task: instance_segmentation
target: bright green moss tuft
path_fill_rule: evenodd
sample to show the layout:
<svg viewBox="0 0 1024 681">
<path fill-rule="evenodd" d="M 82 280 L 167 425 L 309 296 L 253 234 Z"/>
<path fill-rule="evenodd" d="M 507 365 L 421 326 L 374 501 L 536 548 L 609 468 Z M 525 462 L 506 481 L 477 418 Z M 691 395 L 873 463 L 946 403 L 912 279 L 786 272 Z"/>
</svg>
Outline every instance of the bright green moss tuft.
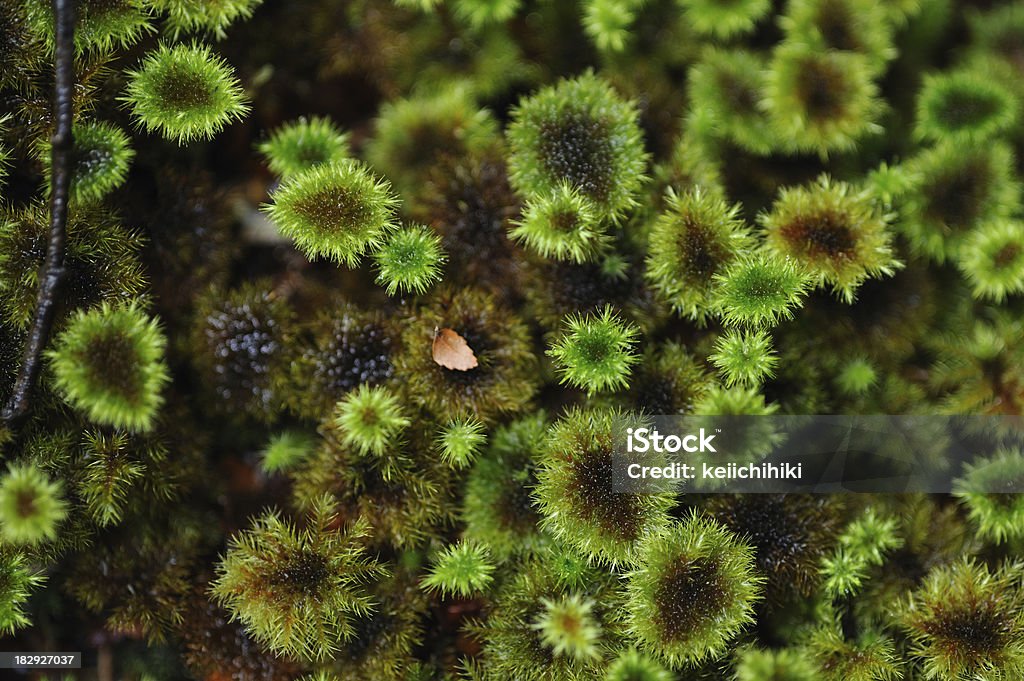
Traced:
<svg viewBox="0 0 1024 681">
<path fill-rule="evenodd" d="M 1013 220 L 996 220 L 979 227 L 966 237 L 956 257 L 957 264 L 970 283 L 975 298 L 1002 302 L 1007 296 L 1024 293 L 1024 222 Z"/>
<path fill-rule="evenodd" d="M 104 122 L 87 122 L 76 125 L 73 129 L 74 144 L 72 158 L 72 172 L 71 195 L 73 200 L 81 202 L 98 201 L 113 190 L 123 185 L 127 177 L 130 164 L 135 154 L 127 134 L 112 124 Z M 45 182 L 50 185 L 51 144 L 47 140 L 39 147 L 39 156 L 43 165 Z"/>
<path fill-rule="evenodd" d="M 646 180 L 645 171 L 647 160 L 638 123 L 635 103 L 623 100 L 602 78 L 589 73 L 571 80 L 564 80 L 522 100 L 512 113 L 512 122 L 505 133 L 510 147 L 509 175 L 514 187 L 526 198 L 556 193 L 565 182 L 593 203 L 601 218 L 616 219 L 637 203 L 636 194 Z"/>
<path fill-rule="evenodd" d="M 199 32 L 206 32 L 219 39 L 226 37 L 226 30 L 233 22 L 250 18 L 254 10 L 262 4 L 263 0 L 144 0 L 148 7 L 167 16 L 166 29 L 176 38 L 183 34 Z"/>
<path fill-rule="evenodd" d="M 632 349 L 639 331 L 634 325 L 622 321 L 609 305 L 598 314 L 583 316 L 570 315 L 565 321 L 565 328 L 562 335 L 547 352 L 556 362 L 562 377 L 562 382 L 586 390 L 589 395 L 606 390 L 627 386 L 631 367 L 639 360 Z"/>
<path fill-rule="evenodd" d="M 313 117 L 309 119 L 302 118 L 284 125 L 276 129 L 267 140 L 259 145 L 259 150 L 267 160 L 270 170 L 283 178 L 289 177 L 314 167 L 340 161 L 348 157 L 350 153 L 348 133 L 341 132 L 329 118 Z"/>
<path fill-rule="evenodd" d="M 42 471 L 30 465 L 19 465 L 9 464 L 7 472 L 0 479 L 0 537 L 4 542 L 15 545 L 28 545 L 54 540 L 57 536 L 57 527 L 67 514 L 67 505 L 62 497 L 62 483 L 52 480 Z"/>
<path fill-rule="evenodd" d="M 753 246 L 753 238 L 739 214 L 739 206 L 729 206 L 721 197 L 699 190 L 678 194 L 670 190 L 666 198 L 667 210 L 659 215 L 651 231 L 646 267 L 646 276 L 660 296 L 679 314 L 700 321 L 710 312 L 715 275 L 723 272 L 737 256 Z"/>
<path fill-rule="evenodd" d="M 771 8 L 771 2 L 767 0 L 676 0 L 683 7 L 686 19 L 698 33 L 720 39 L 728 39 L 743 34 L 751 32 L 759 21 L 766 16 Z"/>
<path fill-rule="evenodd" d="M 601 658 L 601 653 L 598 644 L 601 634 L 601 629 L 591 615 L 595 603 L 576 594 L 558 600 L 542 599 L 544 609 L 532 626 L 538 631 L 542 643 L 550 648 L 555 656 L 565 656 L 584 660 Z"/>
<path fill-rule="evenodd" d="M 494 567 L 491 562 L 486 548 L 480 545 L 462 541 L 443 550 L 435 560 L 429 575 L 421 582 L 422 587 L 428 590 L 436 590 L 446 594 L 469 596 L 480 592 L 491 583 Z"/>
<path fill-rule="evenodd" d="M 154 30 L 150 13 L 142 0 L 82 0 L 76 3 L 76 19 L 74 40 L 76 52 L 80 54 L 90 52 L 108 52 L 116 48 L 127 48 Z M 37 37 L 42 38 L 49 50 L 54 48 L 54 16 L 52 3 L 48 0 L 25 0 L 24 4 L 29 28 Z"/>
<path fill-rule="evenodd" d="M 128 72 L 128 85 L 121 99 L 130 109 L 140 127 L 183 145 L 194 141 L 211 139 L 232 121 L 243 118 L 250 109 L 241 87 L 230 66 L 208 47 L 199 44 L 170 46 L 161 43 L 156 49 L 149 52 L 137 69 Z"/>
<path fill-rule="evenodd" d="M 759 327 L 773 326 L 782 320 L 792 318 L 794 308 L 800 307 L 809 282 L 808 275 L 789 258 L 760 253 L 735 262 L 724 271 L 714 275 L 717 286 L 714 303 L 726 324 Z"/>
<path fill-rule="evenodd" d="M 165 339 L 157 321 L 149 316 L 137 305 L 111 305 L 104 302 L 99 308 L 78 312 L 57 339 L 52 350 L 47 353 L 52 368 L 57 389 L 70 404 L 83 411 L 95 422 L 129 430 L 145 431 L 153 427 L 156 414 L 163 402 L 161 391 L 170 378 L 164 360 Z"/>
<path fill-rule="evenodd" d="M 968 144 L 976 144 L 993 137 L 998 137 L 1010 131 L 1018 120 L 1020 104 L 1012 93 L 985 72 L 959 71 L 928 76 L 918 95 L 916 133 L 922 139 L 941 141 L 948 140 Z"/>
<path fill-rule="evenodd" d="M 433 284 L 441 279 L 443 267 L 447 260 L 447 256 L 441 246 L 441 237 L 430 228 L 420 225 L 412 225 L 398 230 L 390 234 L 373 257 L 378 270 L 377 282 L 384 286 L 389 296 L 400 292 L 422 294 Z"/>
<path fill-rule="evenodd" d="M 337 405 L 334 421 L 341 430 L 344 443 L 364 454 L 381 455 L 394 442 L 394 438 L 406 427 L 410 424 L 397 398 L 385 388 L 361 385 Z"/>
<path fill-rule="evenodd" d="M 387 181 L 376 177 L 361 162 L 348 159 L 331 164 L 313 167 L 288 178 L 271 196 L 272 202 L 264 208 L 283 233 L 294 241 L 297 247 L 310 258 L 325 258 L 353 267 L 367 250 L 378 248 L 383 245 L 385 236 L 394 227 L 393 214 L 399 202 Z"/>
<path fill-rule="evenodd" d="M 754 330 L 730 329 L 716 340 L 713 353 L 709 358 L 721 373 L 727 386 L 732 386 L 738 383 L 748 385 L 757 385 L 765 380 L 773 377 L 775 368 L 778 362 L 778 357 L 773 348 L 771 337 L 763 330 Z"/>
<path fill-rule="evenodd" d="M 32 590 L 44 582 L 45 577 L 33 569 L 25 555 L 10 548 L 0 548 L 0 632 L 10 635 L 19 629 L 29 626 L 31 621 L 26 611 L 26 603 Z"/>
<path fill-rule="evenodd" d="M 544 257 L 581 263 L 597 260 L 609 245 L 608 236 L 593 204 L 567 183 L 560 185 L 551 195 L 539 195 L 528 200 L 521 220 L 515 223 L 509 236 Z"/>
<path fill-rule="evenodd" d="M 638 551 L 638 567 L 627 574 L 627 616 L 630 627 L 643 649 L 657 655 L 675 668 L 716 658 L 725 652 L 727 644 L 748 625 L 753 623 L 753 606 L 760 597 L 762 579 L 754 571 L 753 554 L 749 547 L 739 541 L 727 530 L 710 519 L 697 514 L 691 515 L 661 532 L 650 534 L 641 540 Z"/>
</svg>

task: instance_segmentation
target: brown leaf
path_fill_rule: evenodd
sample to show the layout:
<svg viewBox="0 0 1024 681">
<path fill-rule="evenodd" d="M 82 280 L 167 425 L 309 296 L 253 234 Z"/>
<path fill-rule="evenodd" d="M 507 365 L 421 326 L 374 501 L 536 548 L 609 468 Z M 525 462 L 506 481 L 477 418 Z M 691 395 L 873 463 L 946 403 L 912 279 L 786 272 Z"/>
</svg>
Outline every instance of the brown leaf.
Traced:
<svg viewBox="0 0 1024 681">
<path fill-rule="evenodd" d="M 463 337 L 450 328 L 435 328 L 432 349 L 432 355 L 434 362 L 441 366 L 451 370 L 466 371 L 478 366 L 478 361 L 473 351 Z"/>
</svg>

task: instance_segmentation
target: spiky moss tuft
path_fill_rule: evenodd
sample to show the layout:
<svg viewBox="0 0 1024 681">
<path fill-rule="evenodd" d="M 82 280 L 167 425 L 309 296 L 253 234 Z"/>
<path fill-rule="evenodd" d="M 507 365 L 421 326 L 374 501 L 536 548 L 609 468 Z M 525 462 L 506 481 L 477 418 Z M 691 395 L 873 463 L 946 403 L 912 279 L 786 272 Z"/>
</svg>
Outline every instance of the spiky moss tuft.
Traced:
<svg viewBox="0 0 1024 681">
<path fill-rule="evenodd" d="M 1012 3 L 996 7 L 986 12 L 977 12 L 968 17 L 971 31 L 972 42 L 978 50 L 994 55 L 1012 66 L 1019 72 L 1024 72 L 1024 51 L 1021 47 L 1024 36 L 1024 10 L 1019 3 Z"/>
<path fill-rule="evenodd" d="M 118 430 L 90 429 L 83 433 L 80 446 L 81 458 L 85 462 L 79 479 L 77 492 L 91 521 L 100 527 L 107 527 L 121 523 L 124 517 L 139 514 L 139 507 L 155 500 L 164 501 L 173 498 L 182 474 L 167 464 L 167 449 L 160 441 Z"/>
<path fill-rule="evenodd" d="M 254 10 L 262 4 L 263 0 L 144 0 L 148 7 L 167 16 L 165 28 L 176 40 L 182 34 L 202 32 L 210 34 L 219 39 L 226 38 L 226 28 L 236 21 L 250 18 Z"/>
<path fill-rule="evenodd" d="M 424 182 L 431 168 L 447 156 L 471 156 L 493 147 L 501 141 L 497 122 L 489 112 L 478 107 L 469 91 L 461 87 L 449 87 L 433 94 L 413 97 L 385 103 L 376 122 L 376 133 L 367 143 L 365 156 L 370 165 L 390 179 L 410 205 L 418 204 Z"/>
<path fill-rule="evenodd" d="M 785 602 L 787 597 L 795 594 L 805 596 L 812 594 L 820 582 L 819 567 L 823 558 L 831 553 L 838 539 L 841 504 L 832 498 L 819 495 L 776 495 L 755 494 L 751 495 L 714 495 L 705 507 L 705 512 L 753 548 L 757 567 L 766 579 L 765 597 L 774 604 Z"/>
<path fill-rule="evenodd" d="M 315 116 L 309 119 L 303 117 L 285 124 L 275 129 L 268 139 L 260 144 L 258 149 L 265 158 L 271 171 L 284 179 L 314 167 L 338 162 L 350 156 L 349 135 L 341 131 L 329 118 Z"/>
<path fill-rule="evenodd" d="M 542 516 L 542 526 L 560 541 L 590 558 L 613 564 L 631 564 L 637 561 L 637 544 L 644 536 L 665 526 L 668 522 L 667 510 L 674 504 L 672 496 L 665 494 L 643 495 L 618 494 L 613 489 L 613 430 L 627 415 L 616 411 L 572 409 L 552 426 L 538 458 L 538 481 L 533 493 Z"/>
<path fill-rule="evenodd" d="M 211 588 L 212 597 L 230 611 L 232 618 L 243 623 L 254 638 L 273 652 L 307 660 L 322 660 L 337 652 L 341 643 L 355 636 L 353 618 L 372 612 L 373 604 L 363 584 L 385 574 L 385 570 L 366 555 L 362 540 L 369 532 L 367 524 L 359 522 L 344 530 L 332 529 L 336 517 L 327 498 L 316 502 L 308 526 L 300 531 L 274 511 L 255 518 L 251 528 L 233 537 L 217 568 L 217 577 Z"/>
<path fill-rule="evenodd" d="M 523 0 L 454 0 L 453 9 L 456 17 L 473 29 L 478 30 L 483 29 L 490 25 L 503 23 L 515 17 L 521 6 Z"/>
<path fill-rule="evenodd" d="M 818 670 L 802 651 L 790 648 L 783 648 L 776 650 L 764 650 L 748 647 L 738 651 L 735 664 L 735 681 L 818 681 Z"/>
<path fill-rule="evenodd" d="M 207 46 L 198 44 L 169 46 L 161 43 L 156 49 L 149 51 L 137 70 L 127 71 L 128 83 L 121 101 L 131 108 L 133 116 L 140 127 L 183 145 L 194 141 L 211 139 L 231 122 L 243 118 L 250 110 L 241 87 L 231 67 Z"/>
<path fill-rule="evenodd" d="M 584 31 L 599 51 L 607 53 L 623 52 L 632 38 L 631 28 L 643 4 L 642 0 L 587 0 L 583 5 L 583 16 L 582 21 Z"/>
<path fill-rule="evenodd" d="M 443 594 L 467 597 L 480 594 L 491 584 L 495 567 L 491 561 L 489 552 L 485 546 L 463 540 L 444 549 L 437 555 L 428 574 L 421 582 L 421 587 L 429 591 L 438 591 Z"/>
<path fill-rule="evenodd" d="M 551 194 L 528 198 L 521 220 L 515 222 L 509 236 L 543 257 L 582 263 L 595 260 L 609 247 L 609 240 L 605 227 L 600 220 L 592 203 L 569 184 L 564 183 Z"/>
<path fill-rule="evenodd" d="M 961 70 L 927 76 L 918 94 L 915 133 L 921 140 L 948 141 L 959 144 L 977 144 L 1002 135 L 1014 128 L 1019 118 L 1020 105 L 1014 94 L 986 73 Z"/>
<path fill-rule="evenodd" d="M 618 656 L 608 667 L 604 681 L 672 681 L 677 677 L 654 659 L 641 653 L 634 648 L 629 648 Z"/>
<path fill-rule="evenodd" d="M 26 603 L 32 590 L 44 582 L 45 577 L 31 568 L 29 559 L 22 553 L 9 547 L 1 547 L 0 552 L 0 633 L 11 635 L 19 629 L 30 625 L 31 621 L 25 610 Z"/>
<path fill-rule="evenodd" d="M 394 226 L 394 212 L 399 202 L 392 192 L 388 182 L 373 175 L 365 165 L 356 160 L 346 159 L 331 164 L 313 167 L 287 178 L 271 196 L 272 203 L 263 207 L 283 233 L 294 241 L 297 247 L 310 258 L 323 257 L 353 268 L 365 252 L 380 247 Z"/>
<path fill-rule="evenodd" d="M 192 361 L 201 379 L 204 392 L 211 398 L 211 407 L 216 413 L 253 416 L 268 422 L 281 410 L 283 398 L 278 386 L 288 368 L 291 357 L 287 340 L 295 317 L 291 308 L 262 282 L 254 282 L 228 293 L 214 287 L 202 295 L 197 305 L 191 332 Z"/>
<path fill-rule="evenodd" d="M 415 580 L 399 567 L 393 576 L 369 586 L 371 593 L 379 602 L 372 613 L 355 617 L 354 623 L 355 636 L 343 645 L 335 656 L 335 660 L 344 660 L 344 665 L 333 665 L 337 681 L 362 681 L 366 679 L 401 681 L 428 681 L 435 676 L 418 673 L 421 669 L 413 654 L 424 639 L 423 624 L 429 604 L 428 599 L 416 587 Z"/>
<path fill-rule="evenodd" d="M 633 349 L 639 330 L 636 326 L 621 320 L 618 315 L 610 306 L 606 306 L 598 315 L 571 315 L 566 318 L 563 333 L 547 352 L 557 363 L 562 383 L 586 390 L 589 396 L 607 390 L 627 387 L 632 366 L 639 360 Z"/>
<path fill-rule="evenodd" d="M 753 621 L 753 605 L 759 599 L 763 579 L 756 575 L 753 551 L 734 537 L 727 529 L 707 517 L 694 513 L 663 531 L 647 535 L 639 543 L 637 567 L 626 575 L 628 625 L 642 649 L 659 656 L 675 669 L 721 656 L 731 640 Z"/>
<path fill-rule="evenodd" d="M 411 422 L 405 414 L 401 404 L 395 395 L 384 387 L 361 385 L 337 404 L 334 421 L 342 433 L 342 440 L 344 444 L 353 448 L 361 454 L 378 456 L 394 445 L 396 439 Z"/>
<path fill-rule="evenodd" d="M 4 542 L 15 545 L 30 545 L 53 540 L 57 537 L 57 527 L 67 514 L 66 504 L 62 498 L 62 485 L 60 481 L 51 480 L 43 471 L 29 464 L 9 464 L 7 472 L 0 479 L 0 537 Z"/>
<path fill-rule="evenodd" d="M 1020 204 L 1020 189 L 1011 172 L 1014 161 L 1014 154 L 1007 145 L 997 142 L 981 145 L 965 145 L 945 142 L 921 153 L 907 162 L 906 172 L 911 175 L 911 187 L 903 201 L 902 219 L 896 224 L 908 240 L 912 251 L 940 263 L 956 256 L 967 234 L 985 223 L 1007 219 Z"/>
<path fill-rule="evenodd" d="M 976 527 L 980 537 L 998 544 L 1003 544 L 1024 538 L 1024 495 L 1018 493 L 1024 488 L 1024 452 L 1004 449 L 991 456 L 982 458 L 966 466 L 962 478 L 958 480 L 955 490 L 956 495 L 967 508 L 969 516 Z M 1005 489 L 1007 493 L 991 493 L 997 489 Z"/>
<path fill-rule="evenodd" d="M 411 400 L 439 418 L 449 418 L 454 414 L 472 414 L 486 422 L 501 413 L 511 414 L 520 410 L 532 399 L 539 381 L 536 359 L 532 353 L 527 327 L 517 315 L 497 304 L 492 296 L 473 288 L 457 290 L 445 286 L 436 290 L 406 326 L 401 351 L 395 358 L 396 373 L 405 377 L 404 386 Z M 463 337 L 477 358 L 478 366 L 465 371 L 444 368 L 432 358 L 432 341 L 434 328 L 449 328 Z"/>
<path fill-rule="evenodd" d="M 996 678 L 1016 678 L 1024 674 L 1024 592 L 1021 587 L 1021 566 L 1010 563 L 994 571 L 969 559 L 963 559 L 951 565 L 935 567 L 926 576 L 922 585 L 910 595 L 901 610 L 901 623 L 913 641 L 912 654 L 922 661 L 925 675 L 929 678 L 963 678 L 985 676 Z"/>
<path fill-rule="evenodd" d="M 442 249 L 440 236 L 430 228 L 420 225 L 411 225 L 391 233 L 373 256 L 378 271 L 377 283 L 385 287 L 387 294 L 408 293 L 422 294 L 442 277 L 442 269 L 448 258 Z"/>
<path fill-rule="evenodd" d="M 630 380 L 629 397 L 639 411 L 651 415 L 683 414 L 692 412 L 696 403 L 713 380 L 707 372 L 703 361 L 696 358 L 680 343 L 670 341 L 646 349 Z"/>
<path fill-rule="evenodd" d="M 546 542 L 538 528 L 540 516 L 532 501 L 530 493 L 537 481 L 532 455 L 540 449 L 546 434 L 546 422 L 543 414 L 538 413 L 515 421 L 494 432 L 486 452 L 476 461 L 467 478 L 461 516 L 465 524 L 464 538 L 488 546 L 496 561 L 503 561 L 514 555 L 535 551 Z"/>
<path fill-rule="evenodd" d="M 261 468 L 266 473 L 273 473 L 288 470 L 299 464 L 310 456 L 315 444 L 314 438 L 307 433 L 299 431 L 284 431 L 271 437 L 261 454 Z"/>
<path fill-rule="evenodd" d="M 142 0 L 83 0 L 77 4 L 74 37 L 75 51 L 80 55 L 87 52 L 109 52 L 116 48 L 127 48 L 137 42 L 145 35 L 153 31 L 151 15 Z M 24 4 L 28 28 L 37 37 L 43 40 L 48 50 L 52 51 L 54 47 L 54 31 L 55 21 L 52 3 L 47 0 L 26 0 Z"/>
<path fill-rule="evenodd" d="M 360 385 L 366 384 L 372 386 L 388 384 L 394 376 L 393 356 L 398 345 L 397 332 L 393 324 L 381 311 L 365 310 L 347 302 L 334 305 L 329 305 L 307 327 L 307 332 L 298 338 L 300 346 L 296 351 L 298 358 L 291 363 L 289 388 L 286 392 L 289 407 L 302 417 L 315 420 L 331 410 L 338 401 Z"/>
<path fill-rule="evenodd" d="M 831 51 L 853 52 L 867 57 L 874 71 L 879 72 L 897 55 L 893 43 L 893 24 L 883 3 L 876 0 L 798 0 L 789 4 L 780 21 L 788 42 L 805 44 L 820 52 Z"/>
<path fill-rule="evenodd" d="M 76 202 L 95 202 L 123 184 L 127 178 L 129 167 L 135 153 L 131 147 L 128 135 L 112 124 L 100 121 L 78 122 L 73 128 L 73 145 L 71 163 L 71 199 Z M 50 183 L 51 145 L 48 139 L 40 143 L 38 154 L 44 170 L 44 181 L 49 188 Z"/>
<path fill-rule="evenodd" d="M 512 121 L 505 133 L 510 147 L 509 174 L 513 186 L 525 197 L 550 195 L 566 183 L 592 202 L 601 218 L 616 220 L 637 203 L 636 195 L 646 179 L 645 172 L 648 158 L 644 149 L 635 103 L 624 100 L 603 80 L 590 72 L 571 80 L 563 80 L 522 100 L 512 113 Z"/>
<path fill-rule="evenodd" d="M 722 272 L 741 254 L 753 246 L 753 240 L 744 222 L 739 216 L 740 206 L 730 206 L 717 194 L 698 190 L 679 194 L 670 189 L 666 196 L 667 210 L 659 215 L 651 231 L 646 262 L 646 277 L 654 289 L 678 314 L 699 321 L 703 320 L 710 310 L 714 276 Z"/>
<path fill-rule="evenodd" d="M 127 303 L 146 291 L 147 282 L 143 267 L 138 257 L 144 242 L 140 234 L 126 229 L 107 212 L 94 207 L 80 207 L 70 213 L 67 225 L 67 244 L 64 264 L 67 272 L 62 289 L 62 300 L 67 309 L 91 306 L 103 301 Z M 19 331 L 28 330 L 36 308 L 39 277 L 45 259 L 49 229 L 49 210 L 43 203 L 34 203 L 9 215 L 0 215 L 0 311 L 10 326 Z"/>
<path fill-rule="evenodd" d="M 716 138 L 724 138 L 746 150 L 759 155 L 765 155 L 771 152 L 774 142 L 768 119 L 760 104 L 764 94 L 767 65 L 762 57 L 744 50 L 708 49 L 690 70 L 688 84 L 690 101 L 702 103 L 699 107 L 692 107 L 688 121 L 691 130 L 700 133 L 710 133 Z"/>
<path fill-rule="evenodd" d="M 965 238 L 956 256 L 956 264 L 971 284 L 973 296 L 977 299 L 1002 303 L 1008 295 L 1024 293 L 1024 221 L 1012 220 L 998 220 L 980 226 Z"/>
<path fill-rule="evenodd" d="M 873 631 L 864 632 L 856 641 L 847 641 L 838 629 L 829 624 L 815 630 L 811 635 L 807 645 L 809 658 L 817 665 L 821 681 L 898 681 L 903 678 L 903 669 L 892 640 Z"/>
<path fill-rule="evenodd" d="M 767 15 L 771 8 L 771 0 L 676 0 L 683 7 L 687 22 L 700 34 L 723 40 L 752 32 L 759 21 Z"/>
<path fill-rule="evenodd" d="M 727 325 L 740 325 L 750 327 L 770 327 L 793 317 L 793 309 L 803 306 L 803 298 L 810 282 L 809 276 L 792 259 L 762 252 L 738 259 L 723 271 L 714 275 L 715 290 L 712 304 Z"/>
<path fill-rule="evenodd" d="M 714 352 L 708 358 L 719 370 L 727 387 L 739 384 L 756 386 L 773 377 L 775 368 L 778 363 L 778 357 L 774 350 L 771 336 L 764 330 L 729 329 L 715 340 Z"/>
<path fill-rule="evenodd" d="M 839 538 L 839 544 L 852 554 L 862 558 L 871 565 L 880 566 L 884 563 L 884 554 L 902 547 L 903 541 L 898 532 L 898 521 L 893 517 L 879 514 L 874 508 L 869 507 L 846 527 Z"/>
<path fill-rule="evenodd" d="M 454 469 L 463 469 L 472 464 L 487 439 L 485 426 L 480 420 L 472 416 L 449 420 L 439 432 L 437 438 L 437 446 L 444 461 Z"/>
<path fill-rule="evenodd" d="M 170 378 L 164 359 L 165 339 L 156 319 L 150 317 L 136 304 L 114 305 L 104 302 L 98 308 L 77 312 L 55 341 L 53 349 L 47 352 L 57 389 L 70 404 L 86 413 L 89 419 L 101 424 L 137 431 L 152 429 L 157 412 L 163 403 L 161 391 Z"/>
<path fill-rule="evenodd" d="M 856 190 L 847 183 L 834 181 L 826 175 L 810 186 L 785 188 L 781 190 L 770 211 L 759 218 L 766 231 L 766 243 L 771 250 L 783 257 L 792 257 L 810 274 L 818 287 L 830 283 L 834 292 L 846 302 L 852 301 L 859 286 L 865 279 L 890 276 L 903 265 L 894 254 L 885 216 L 879 213 L 869 192 Z"/>
<path fill-rule="evenodd" d="M 844 394 L 848 396 L 860 395 L 870 390 L 876 383 L 878 379 L 878 373 L 871 361 L 861 357 L 845 361 L 835 379 L 836 386 Z"/>
<path fill-rule="evenodd" d="M 784 44 L 776 49 L 767 75 L 764 105 L 783 146 L 794 150 L 816 152 L 823 157 L 834 151 L 850 151 L 863 137 L 882 131 L 876 122 L 881 110 L 877 85 L 873 82 L 871 65 L 867 57 L 854 53 L 833 51 L 821 52 L 802 44 Z"/>
<path fill-rule="evenodd" d="M 546 563 L 534 560 L 524 563 L 521 570 L 498 588 L 486 625 L 471 629 L 483 642 L 481 659 L 494 678 L 522 681 L 569 681 L 582 678 L 599 678 L 603 666 L 600 661 L 555 654 L 542 638 L 542 632 L 533 626 L 545 613 L 544 600 L 559 601 L 572 595 L 556 577 Z M 592 614 L 594 624 L 602 630 L 601 648 L 608 644 L 610 622 L 620 598 L 612 593 L 608 578 L 595 574 L 587 583 L 587 594 L 594 602 Z"/>
<path fill-rule="evenodd" d="M 456 511 L 455 486 L 456 477 L 448 466 L 439 460 L 428 437 L 414 428 L 407 429 L 403 438 L 393 440 L 381 455 L 363 456 L 344 444 L 341 429 L 331 421 L 320 424 L 322 444 L 308 461 L 289 472 L 296 506 L 303 509 L 313 509 L 322 494 L 332 494 L 348 518 L 362 518 L 373 530 L 366 543 L 378 548 L 401 549 L 421 548 L 429 541 L 442 541 L 442 531 L 451 524 Z"/>
<path fill-rule="evenodd" d="M 594 620 L 591 613 L 594 607 L 594 602 L 577 594 L 571 594 L 558 599 L 543 598 L 541 602 L 544 609 L 531 626 L 536 629 L 543 644 L 552 650 L 554 657 L 567 657 L 583 660 L 595 660 L 603 657 L 598 644 L 601 636 L 601 628 Z"/>
</svg>

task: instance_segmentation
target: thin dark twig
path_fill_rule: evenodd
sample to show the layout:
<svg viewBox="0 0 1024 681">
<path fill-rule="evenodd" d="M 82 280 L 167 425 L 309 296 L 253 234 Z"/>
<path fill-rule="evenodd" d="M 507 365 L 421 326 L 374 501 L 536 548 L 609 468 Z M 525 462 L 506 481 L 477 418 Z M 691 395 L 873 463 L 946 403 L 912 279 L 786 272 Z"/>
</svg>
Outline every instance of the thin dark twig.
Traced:
<svg viewBox="0 0 1024 681">
<path fill-rule="evenodd" d="M 75 8 L 73 0 L 53 0 L 55 20 L 55 75 L 54 130 L 52 138 L 49 242 L 40 280 L 35 317 L 25 345 L 24 358 L 11 395 L 0 416 L 4 422 L 11 424 L 27 415 L 30 393 L 39 373 L 42 354 L 50 335 L 58 291 L 65 274 L 66 229 L 71 168 L 74 73 L 73 69 Z"/>
</svg>

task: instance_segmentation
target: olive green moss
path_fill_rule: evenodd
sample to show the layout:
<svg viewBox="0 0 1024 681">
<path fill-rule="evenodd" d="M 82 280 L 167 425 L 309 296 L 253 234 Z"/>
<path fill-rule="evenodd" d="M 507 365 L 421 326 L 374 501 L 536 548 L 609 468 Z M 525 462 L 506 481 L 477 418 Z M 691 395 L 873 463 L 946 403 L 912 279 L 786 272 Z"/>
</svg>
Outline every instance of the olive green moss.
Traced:
<svg viewBox="0 0 1024 681">
<path fill-rule="evenodd" d="M 3 650 L 83 650 L 85 680 L 111 661 L 110 679 L 295 681 L 1011 681 L 1024 677 L 1024 506 L 1014 490 L 1024 481 L 1024 452 L 998 434 L 947 495 L 618 494 L 612 486 L 613 423 L 659 415 L 878 414 L 1021 414 L 1024 409 L 1024 2 L 947 0 L 354 0 L 79 0 L 74 49 L 73 153 L 63 280 L 25 419 L 0 425 L 0 627 Z M 54 17 L 49 0 L 0 0 L 0 400 L 12 397 L 36 313 L 50 230 Z M 753 461 L 784 440 L 772 427 L 758 424 L 719 437 Z"/>
</svg>

